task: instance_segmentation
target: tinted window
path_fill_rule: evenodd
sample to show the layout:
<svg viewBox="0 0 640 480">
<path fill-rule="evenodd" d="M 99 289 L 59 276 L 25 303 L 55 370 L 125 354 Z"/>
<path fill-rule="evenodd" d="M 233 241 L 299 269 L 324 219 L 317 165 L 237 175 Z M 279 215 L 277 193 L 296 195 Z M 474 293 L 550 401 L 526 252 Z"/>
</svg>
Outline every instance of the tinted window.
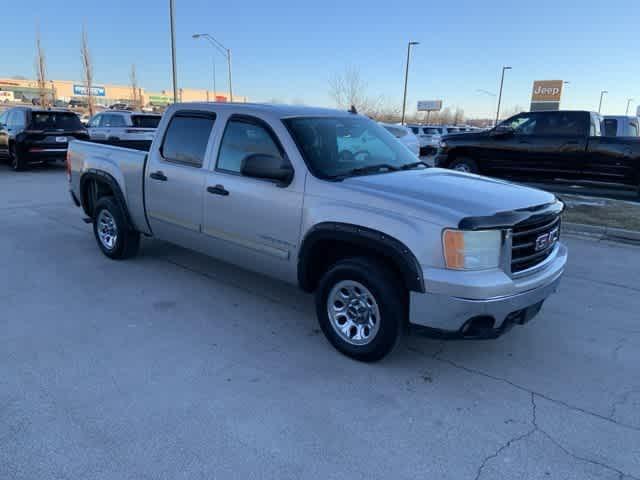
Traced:
<svg viewBox="0 0 640 480">
<path fill-rule="evenodd" d="M 214 116 L 200 116 L 184 114 L 177 114 L 172 119 L 167 129 L 164 139 L 161 152 L 164 159 L 171 161 L 186 164 L 197 167 L 201 167 L 204 161 L 204 157 L 211 132 L 214 122 Z"/>
<path fill-rule="evenodd" d="M 513 129 L 516 134 L 523 135 L 532 135 L 536 126 L 537 120 L 537 116 L 530 114 L 520 114 L 501 123 L 501 125 L 506 125 Z"/>
<path fill-rule="evenodd" d="M 584 123 L 583 125 L 584 114 L 577 112 L 557 112 L 555 113 L 543 113 L 537 114 L 537 120 L 535 130 L 535 134 L 540 135 L 577 135 L 586 134 Z"/>
<path fill-rule="evenodd" d="M 142 128 L 157 128 L 161 118 L 161 116 L 157 115 L 132 115 L 131 119 L 133 127 Z"/>
<path fill-rule="evenodd" d="M 242 160 L 248 155 L 259 153 L 278 157 L 282 158 L 281 150 L 272 137 L 269 131 L 259 124 L 243 120 L 232 120 L 228 122 L 221 145 L 217 165 L 217 169 L 238 173 L 240 172 Z"/>
<path fill-rule="evenodd" d="M 102 115 L 95 115 L 90 121 L 88 124 L 88 127 L 93 128 L 99 127 L 101 122 Z"/>
<path fill-rule="evenodd" d="M 639 132 L 638 125 L 634 123 L 630 123 L 629 126 L 628 136 L 639 136 Z"/>
<path fill-rule="evenodd" d="M 126 123 L 122 115 L 106 114 L 102 117 L 101 127 L 111 127 L 116 128 L 121 127 L 125 127 Z"/>
<path fill-rule="evenodd" d="M 31 121 L 31 128 L 39 130 L 59 130 L 57 129 L 72 130 L 81 129 L 82 127 L 80 120 L 76 114 L 68 112 L 63 112 L 48 111 L 44 112 L 32 112 Z"/>
<path fill-rule="evenodd" d="M 419 133 L 419 128 L 417 127 L 410 127 L 414 134 L 418 135 Z"/>
<path fill-rule="evenodd" d="M 604 136 L 609 137 L 613 137 L 617 136 L 618 122 L 616 119 L 604 119 L 603 123 L 604 129 Z"/>
<path fill-rule="evenodd" d="M 430 135 L 439 134 L 439 130 L 435 128 L 428 128 L 424 130 L 426 135 L 427 134 Z"/>
<path fill-rule="evenodd" d="M 14 110 L 10 115 L 9 122 L 11 126 L 16 127 L 24 127 L 26 123 L 26 114 L 24 110 Z"/>
</svg>

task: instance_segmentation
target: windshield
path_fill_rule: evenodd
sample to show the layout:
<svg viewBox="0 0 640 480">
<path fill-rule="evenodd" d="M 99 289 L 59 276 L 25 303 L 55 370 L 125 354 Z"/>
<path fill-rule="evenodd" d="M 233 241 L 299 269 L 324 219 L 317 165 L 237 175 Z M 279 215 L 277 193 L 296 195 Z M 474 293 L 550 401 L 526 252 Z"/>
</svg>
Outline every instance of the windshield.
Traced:
<svg viewBox="0 0 640 480">
<path fill-rule="evenodd" d="M 134 127 L 141 128 L 157 128 L 161 118 L 161 116 L 157 115 L 132 115 L 131 119 Z"/>
<path fill-rule="evenodd" d="M 79 118 L 75 113 L 65 112 L 46 111 L 46 112 L 32 112 L 31 128 L 39 130 L 61 130 L 77 130 L 83 128 Z"/>
<path fill-rule="evenodd" d="M 386 171 L 416 163 L 416 157 L 390 133 L 375 122 L 360 116 L 353 117 L 297 117 L 283 120 L 294 139 L 309 168 L 315 176 L 328 179 L 366 173 L 383 173 L 374 169 L 365 170 L 383 164 L 390 167 Z"/>
</svg>

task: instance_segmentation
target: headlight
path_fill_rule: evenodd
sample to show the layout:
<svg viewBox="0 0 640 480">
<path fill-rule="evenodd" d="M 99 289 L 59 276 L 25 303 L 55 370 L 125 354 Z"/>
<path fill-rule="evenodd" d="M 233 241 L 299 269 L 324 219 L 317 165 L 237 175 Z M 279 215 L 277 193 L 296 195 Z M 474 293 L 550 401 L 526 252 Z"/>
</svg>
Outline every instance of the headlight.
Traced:
<svg viewBox="0 0 640 480">
<path fill-rule="evenodd" d="M 457 270 L 480 270 L 496 268 L 500 265 L 502 234 L 500 230 L 467 231 L 448 229 L 443 232 L 443 246 L 446 268 Z"/>
</svg>

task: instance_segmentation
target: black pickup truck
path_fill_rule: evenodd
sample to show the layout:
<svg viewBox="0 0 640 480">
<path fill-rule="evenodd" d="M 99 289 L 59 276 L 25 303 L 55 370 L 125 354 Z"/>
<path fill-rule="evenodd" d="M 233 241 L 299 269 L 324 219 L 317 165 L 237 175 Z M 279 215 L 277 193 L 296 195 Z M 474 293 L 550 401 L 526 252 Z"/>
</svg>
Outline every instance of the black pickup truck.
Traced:
<svg viewBox="0 0 640 480">
<path fill-rule="evenodd" d="M 595 113 L 584 111 L 552 111 L 548 112 L 527 112 L 516 115 L 502 122 L 495 128 L 486 132 L 461 134 L 443 137 L 435 161 L 435 166 L 496 177 L 546 182 L 556 180 L 568 180 L 575 183 L 592 182 L 620 185 L 636 189 L 640 196 L 640 137 L 607 137 L 601 132 L 602 117 Z"/>
</svg>

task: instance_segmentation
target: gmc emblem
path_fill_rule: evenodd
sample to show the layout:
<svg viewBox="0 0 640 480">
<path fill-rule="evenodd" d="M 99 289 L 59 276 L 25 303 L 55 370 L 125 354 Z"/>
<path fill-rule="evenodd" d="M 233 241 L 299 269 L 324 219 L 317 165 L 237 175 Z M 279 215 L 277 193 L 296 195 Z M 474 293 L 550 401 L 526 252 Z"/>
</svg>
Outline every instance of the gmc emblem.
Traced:
<svg viewBox="0 0 640 480">
<path fill-rule="evenodd" d="M 535 251 L 537 252 L 548 249 L 554 246 L 558 240 L 559 236 L 559 228 L 557 227 L 550 231 L 536 238 L 535 245 Z"/>
</svg>

